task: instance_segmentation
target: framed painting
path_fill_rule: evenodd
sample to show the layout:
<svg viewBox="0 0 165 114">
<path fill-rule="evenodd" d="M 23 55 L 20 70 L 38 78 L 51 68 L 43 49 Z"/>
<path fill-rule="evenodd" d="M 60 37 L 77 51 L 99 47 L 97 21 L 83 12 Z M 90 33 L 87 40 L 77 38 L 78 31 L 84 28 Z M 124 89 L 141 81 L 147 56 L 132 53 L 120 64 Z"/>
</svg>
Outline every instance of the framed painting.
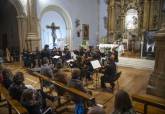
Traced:
<svg viewBox="0 0 165 114">
<path fill-rule="evenodd" d="M 83 40 L 89 40 L 89 25 L 87 24 L 82 24 L 82 36 Z"/>
</svg>

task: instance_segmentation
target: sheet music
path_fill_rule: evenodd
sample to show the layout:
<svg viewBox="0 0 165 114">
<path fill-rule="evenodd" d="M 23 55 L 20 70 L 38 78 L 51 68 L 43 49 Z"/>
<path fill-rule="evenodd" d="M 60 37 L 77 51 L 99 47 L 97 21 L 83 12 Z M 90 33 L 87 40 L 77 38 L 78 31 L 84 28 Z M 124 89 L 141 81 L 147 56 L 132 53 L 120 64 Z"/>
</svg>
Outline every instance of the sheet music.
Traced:
<svg viewBox="0 0 165 114">
<path fill-rule="evenodd" d="M 76 60 L 76 56 L 73 51 L 72 53 L 71 51 L 71 56 L 72 56 L 74 60 Z"/>
<path fill-rule="evenodd" d="M 31 70 L 34 72 L 40 72 L 41 70 L 41 68 L 32 68 Z"/>
<path fill-rule="evenodd" d="M 57 59 L 61 57 L 57 55 L 53 56 L 55 57 L 51 57 Z"/>
<path fill-rule="evenodd" d="M 90 61 L 92 65 L 93 69 L 101 68 L 100 62 L 97 60 L 93 60 L 95 61 Z"/>
<path fill-rule="evenodd" d="M 66 61 L 67 63 L 74 62 L 74 59 L 70 59 Z"/>
<path fill-rule="evenodd" d="M 27 88 L 32 89 L 36 89 L 31 85 L 25 85 Z"/>
</svg>

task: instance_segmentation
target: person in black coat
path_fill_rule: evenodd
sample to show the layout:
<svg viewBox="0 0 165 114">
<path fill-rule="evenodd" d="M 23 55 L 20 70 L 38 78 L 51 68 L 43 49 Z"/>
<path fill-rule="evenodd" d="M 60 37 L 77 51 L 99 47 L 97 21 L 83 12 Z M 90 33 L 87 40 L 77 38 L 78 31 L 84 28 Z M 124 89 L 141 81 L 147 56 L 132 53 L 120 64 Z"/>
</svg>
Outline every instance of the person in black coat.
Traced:
<svg viewBox="0 0 165 114">
<path fill-rule="evenodd" d="M 49 49 L 49 45 L 45 45 L 44 49 L 41 51 L 41 55 L 42 61 L 43 62 L 43 58 L 45 58 L 45 57 L 49 59 L 50 62 L 51 56 L 51 51 Z M 43 64 L 44 63 L 42 63 L 42 64 Z"/>
<path fill-rule="evenodd" d="M 29 51 L 24 49 L 23 52 L 23 56 L 24 66 L 30 68 L 31 67 L 31 63 L 30 52 Z"/>
<path fill-rule="evenodd" d="M 115 85 L 113 81 L 113 80 L 116 75 L 116 65 L 114 61 L 114 57 L 112 55 L 109 59 L 108 57 L 108 63 L 105 67 L 105 71 L 102 73 L 104 74 L 101 78 L 101 86 L 102 88 L 106 88 L 105 83 L 110 83 L 112 87 L 112 91 Z"/>
<path fill-rule="evenodd" d="M 24 76 L 22 72 L 17 72 L 14 77 L 13 79 L 13 83 L 11 84 L 9 88 L 9 92 L 13 99 L 15 99 L 19 101 L 20 101 L 20 100 L 22 93 L 24 90 L 25 89 L 27 88 L 24 83 Z"/>
<path fill-rule="evenodd" d="M 53 101 L 56 100 L 55 97 L 50 96 L 39 90 L 31 89 L 27 88 L 29 89 L 25 89 L 22 94 L 21 99 L 21 104 L 28 110 L 29 114 L 44 114 L 42 113 L 48 114 L 52 114 L 52 110 L 49 106 L 48 108 L 46 102 L 46 98 L 47 98 Z"/>
<path fill-rule="evenodd" d="M 8 69 L 3 69 L 2 73 L 3 81 L 2 82 L 4 86 L 8 89 L 12 83 L 13 81 L 12 77 L 13 79 L 13 75 L 12 72 Z"/>
</svg>

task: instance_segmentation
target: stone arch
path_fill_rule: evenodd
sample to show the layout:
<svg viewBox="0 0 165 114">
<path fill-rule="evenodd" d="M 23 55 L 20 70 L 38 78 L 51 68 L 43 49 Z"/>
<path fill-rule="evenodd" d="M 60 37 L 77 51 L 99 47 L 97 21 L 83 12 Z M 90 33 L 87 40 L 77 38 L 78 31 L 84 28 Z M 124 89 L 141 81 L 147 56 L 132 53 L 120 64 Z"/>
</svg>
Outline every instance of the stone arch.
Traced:
<svg viewBox="0 0 165 114">
<path fill-rule="evenodd" d="M 27 28 L 26 23 L 26 14 L 23 6 L 20 0 L 9 0 L 9 1 L 15 8 L 17 12 L 17 21 L 18 27 L 19 41 L 20 49 L 19 49 L 21 53 L 23 50 L 24 47 L 25 49 L 25 44 L 26 30 L 27 29 L 26 26 Z"/>
<path fill-rule="evenodd" d="M 22 4 L 20 1 L 21 0 L 9 0 L 10 2 L 16 9 L 18 16 L 22 15 L 25 16 L 25 12 Z"/>
<path fill-rule="evenodd" d="M 72 40 L 72 21 L 70 16 L 67 11 L 63 8 L 59 6 L 55 5 L 50 5 L 48 6 L 42 10 L 39 16 L 40 21 L 41 19 L 45 13 L 51 11 L 55 11 L 61 15 L 64 20 L 66 24 L 67 38 L 67 43 L 69 44 L 69 48 L 72 49 L 72 44 L 71 46 Z"/>
</svg>

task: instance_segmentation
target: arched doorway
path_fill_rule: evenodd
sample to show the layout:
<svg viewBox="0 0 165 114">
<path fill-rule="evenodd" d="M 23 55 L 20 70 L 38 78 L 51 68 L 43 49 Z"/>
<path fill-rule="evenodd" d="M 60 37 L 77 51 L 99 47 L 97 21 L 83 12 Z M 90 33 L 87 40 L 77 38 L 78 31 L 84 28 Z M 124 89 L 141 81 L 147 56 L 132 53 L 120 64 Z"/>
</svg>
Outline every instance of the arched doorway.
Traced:
<svg viewBox="0 0 165 114">
<path fill-rule="evenodd" d="M 55 43 L 57 48 L 59 48 L 63 49 L 65 44 L 67 43 L 67 32 L 66 23 L 62 16 L 57 12 L 55 11 L 49 11 L 45 13 L 42 17 L 40 21 L 41 27 L 41 40 L 42 48 L 44 48 L 44 45 L 47 44 L 48 44 L 50 48 L 53 48 L 53 39 L 51 33 L 52 35 L 52 31 L 49 27 L 49 29 L 45 26 L 51 26 L 52 23 L 55 23 L 55 26 L 60 27 L 59 29 L 55 30 L 56 38 L 57 36 Z"/>
<path fill-rule="evenodd" d="M 17 55 L 17 61 L 19 60 L 20 56 L 19 56 L 21 45 L 20 37 L 21 37 L 19 33 L 21 32 L 20 29 L 18 20 L 18 16 L 23 15 L 23 9 L 19 1 L 17 0 L 1 0 L 0 3 L 0 34 L 0 49 L 3 50 L 5 56 L 6 52 L 6 48 L 8 48 L 9 49 L 11 54 L 15 54 L 16 57 Z"/>
<path fill-rule="evenodd" d="M 70 49 L 72 49 L 71 45 L 72 47 L 72 23 L 71 18 L 67 12 L 66 10 L 59 6 L 55 5 L 51 5 L 47 7 L 43 9 L 43 10 L 39 16 L 40 22 L 40 35 L 44 35 L 42 33 L 43 31 L 41 27 L 42 25 L 41 26 L 41 21 L 44 15 L 49 12 L 56 12 L 57 14 L 58 15 L 59 15 L 61 20 L 62 18 L 64 22 L 66 27 L 66 42 L 69 46 Z M 51 38 L 51 34 L 49 34 L 50 36 Z"/>
</svg>

